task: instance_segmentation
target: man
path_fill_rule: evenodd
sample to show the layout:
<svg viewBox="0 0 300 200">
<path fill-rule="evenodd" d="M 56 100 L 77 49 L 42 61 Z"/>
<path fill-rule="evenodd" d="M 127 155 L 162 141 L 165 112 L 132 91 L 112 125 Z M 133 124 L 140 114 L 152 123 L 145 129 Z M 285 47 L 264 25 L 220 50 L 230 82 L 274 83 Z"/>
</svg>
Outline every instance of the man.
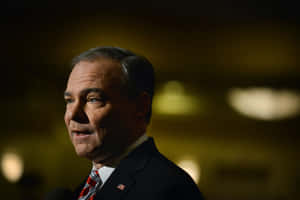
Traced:
<svg viewBox="0 0 300 200">
<path fill-rule="evenodd" d="M 146 136 L 146 129 L 151 117 L 151 109 L 154 92 L 154 72 L 151 63 L 145 58 L 134 54 L 128 50 L 112 47 L 98 47 L 87 51 L 73 59 L 73 69 L 69 77 L 66 90 L 64 96 L 66 103 L 65 122 L 72 142 L 78 156 L 87 158 L 92 161 L 93 167 L 90 175 L 78 188 L 74 193 L 74 199 L 113 200 L 121 199 L 126 200 L 151 200 L 202 199 L 201 193 L 191 178 L 182 170 L 159 153 L 155 146 L 153 139 Z"/>
</svg>

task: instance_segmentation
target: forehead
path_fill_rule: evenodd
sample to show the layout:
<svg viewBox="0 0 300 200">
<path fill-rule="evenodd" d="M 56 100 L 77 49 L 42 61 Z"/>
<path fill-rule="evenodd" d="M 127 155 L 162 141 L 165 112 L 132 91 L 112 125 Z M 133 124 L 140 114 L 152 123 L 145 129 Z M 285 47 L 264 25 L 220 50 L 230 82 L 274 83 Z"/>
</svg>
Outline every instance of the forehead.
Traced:
<svg viewBox="0 0 300 200">
<path fill-rule="evenodd" d="M 73 91 L 80 90 L 91 87 L 96 88 L 105 88 L 115 86 L 121 84 L 121 79 L 123 75 L 120 64 L 119 62 L 111 59 L 105 58 L 100 58 L 94 61 L 81 61 L 75 65 L 71 73 L 70 74 L 66 90 L 71 92 Z"/>
</svg>

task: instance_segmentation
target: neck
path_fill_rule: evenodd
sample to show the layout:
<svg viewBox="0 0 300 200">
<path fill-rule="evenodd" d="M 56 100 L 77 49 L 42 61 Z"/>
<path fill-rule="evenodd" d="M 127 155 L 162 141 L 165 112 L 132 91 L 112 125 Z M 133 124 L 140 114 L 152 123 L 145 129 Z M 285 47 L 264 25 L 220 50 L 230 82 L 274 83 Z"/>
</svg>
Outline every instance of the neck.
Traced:
<svg viewBox="0 0 300 200">
<path fill-rule="evenodd" d="M 104 166 L 116 167 L 124 157 L 125 157 L 133 150 L 142 143 L 148 139 L 146 138 L 148 138 L 146 134 L 142 134 L 138 136 L 138 137 L 131 141 L 131 143 L 124 148 L 120 153 L 116 154 L 106 157 L 106 159 L 98 161 L 94 160 L 93 163 L 93 164 L 96 168 L 100 168 Z"/>
<path fill-rule="evenodd" d="M 97 169 L 99 169 L 104 166 L 103 164 L 99 163 L 97 163 L 93 162 L 93 166 Z"/>
</svg>

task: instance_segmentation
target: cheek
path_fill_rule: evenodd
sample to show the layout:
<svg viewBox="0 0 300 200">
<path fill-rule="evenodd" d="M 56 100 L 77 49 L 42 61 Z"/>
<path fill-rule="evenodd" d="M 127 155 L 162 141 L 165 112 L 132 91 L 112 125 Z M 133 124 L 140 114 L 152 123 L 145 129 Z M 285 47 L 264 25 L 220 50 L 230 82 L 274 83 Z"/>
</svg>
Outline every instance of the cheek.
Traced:
<svg viewBox="0 0 300 200">
<path fill-rule="evenodd" d="M 95 127 L 98 128 L 106 127 L 110 120 L 111 116 L 111 108 L 109 107 L 107 108 L 103 108 L 98 110 L 94 110 L 91 112 L 87 112 L 87 115 L 91 124 Z"/>
<path fill-rule="evenodd" d="M 68 126 L 69 122 L 70 121 L 68 116 L 68 112 L 66 110 L 64 117 L 64 121 L 67 126 Z"/>
</svg>

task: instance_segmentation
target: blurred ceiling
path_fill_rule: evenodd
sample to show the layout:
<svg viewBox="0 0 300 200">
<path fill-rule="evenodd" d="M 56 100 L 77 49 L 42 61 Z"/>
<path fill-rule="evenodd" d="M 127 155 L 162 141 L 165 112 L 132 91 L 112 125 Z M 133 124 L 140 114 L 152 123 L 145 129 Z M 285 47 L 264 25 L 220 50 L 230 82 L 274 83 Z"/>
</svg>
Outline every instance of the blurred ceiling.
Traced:
<svg viewBox="0 0 300 200">
<path fill-rule="evenodd" d="M 286 2 L 274 2 L 270 4 L 265 1 L 260 2 L 252 1 L 187 1 L 180 1 L 169 1 L 130 2 L 124 1 L 116 2 L 86 3 L 46 2 L 32 3 L 21 1 L 5 2 L 2 8 L 1 16 L 2 28 L 1 34 L 2 42 L 1 54 L 3 58 L 2 63 L 3 76 L 1 83 L 4 87 L 1 94 L 2 108 L 8 114 L 1 116 L 7 130 L 20 130 L 27 129 L 40 130 L 51 129 L 53 123 L 57 123 L 57 116 L 63 116 L 63 103 L 61 99 L 62 94 L 69 69 L 68 64 L 72 57 L 89 48 L 101 45 L 119 46 L 130 49 L 148 57 L 153 63 L 157 72 L 158 86 L 167 81 L 174 80 L 181 82 L 195 94 L 202 95 L 209 103 L 208 110 L 205 115 L 194 116 L 196 121 L 202 120 L 204 128 L 218 132 L 212 121 L 235 129 L 239 126 L 248 128 L 249 132 L 260 123 L 240 117 L 230 109 L 224 100 L 228 89 L 235 87 L 265 86 L 279 89 L 284 88 L 299 90 L 300 71 L 298 54 L 299 50 L 299 16 L 295 6 Z M 276 123 L 275 127 L 283 127 L 277 131 L 282 132 L 288 124 L 291 134 L 296 135 L 299 116 L 292 119 Z M 35 116 L 43 116 L 37 124 Z M 274 130 L 274 125 L 270 125 L 269 132 Z M 16 120 L 20 126 L 13 126 Z M 263 124 L 264 129 L 268 132 L 268 128 Z M 197 125 L 193 130 L 198 129 Z"/>
<path fill-rule="evenodd" d="M 290 1 L 241 1 L 235 0 L 187 1 L 104 1 L 90 2 L 43 1 L 37 2 L 16 0 L 2 2 L 0 15 L 1 29 L 1 100 L 1 132 L 0 153 L 9 152 L 16 152 L 24 159 L 25 173 L 32 171 L 44 178 L 47 187 L 61 183 L 65 185 L 79 183 L 80 173 L 84 176 L 90 166 L 75 156 L 64 127 L 63 120 L 64 108 L 63 93 L 70 68 L 69 63 L 72 57 L 92 47 L 106 45 L 127 48 L 145 56 L 154 64 L 157 78 L 157 93 L 152 122 L 148 132 L 154 136 L 161 151 L 173 161 L 180 160 L 182 156 L 189 155 L 201 166 L 201 187 L 210 199 L 225 199 L 233 194 L 241 195 L 230 199 L 259 199 L 251 196 L 268 194 L 271 198 L 262 199 L 284 199 L 283 194 L 299 191 L 299 130 L 300 118 L 299 113 L 291 117 L 272 121 L 255 119 L 241 115 L 231 107 L 228 101 L 228 91 L 254 91 L 252 87 L 267 91 L 266 100 L 280 110 L 281 102 L 288 104 L 282 96 L 290 90 L 300 93 L 299 41 L 300 15 L 297 7 Z M 60 180 L 66 172 L 79 175 L 67 180 Z M 172 113 L 186 111 L 180 114 L 163 114 L 159 111 L 168 112 L 166 105 L 173 107 Z M 11 186 L 0 175 L 0 185 L 10 188 Z M 4 189 L 10 195 L 16 193 L 13 187 L 11 191 Z M 171 85 L 171 93 L 163 93 Z M 231 180 L 232 176 L 239 180 Z M 247 198 L 242 192 L 249 194 Z"/>
</svg>

